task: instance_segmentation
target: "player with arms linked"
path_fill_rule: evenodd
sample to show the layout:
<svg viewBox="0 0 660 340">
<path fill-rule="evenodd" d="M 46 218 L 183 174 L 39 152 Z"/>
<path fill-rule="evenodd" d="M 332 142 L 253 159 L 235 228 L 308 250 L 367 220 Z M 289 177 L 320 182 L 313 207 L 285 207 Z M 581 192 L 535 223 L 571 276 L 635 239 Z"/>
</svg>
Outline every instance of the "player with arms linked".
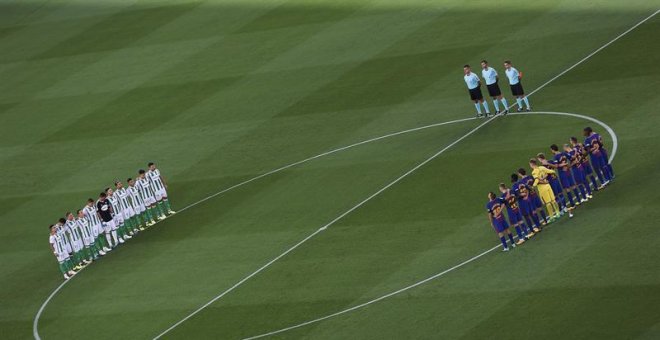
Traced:
<svg viewBox="0 0 660 340">
<path fill-rule="evenodd" d="M 517 244 L 519 245 L 530 239 L 534 234 L 534 232 L 524 224 L 523 217 L 519 207 L 517 195 L 503 183 L 500 183 L 499 188 L 501 194 L 501 198 L 505 204 L 507 209 L 507 214 L 509 218 L 510 226 L 514 227 L 519 238 Z"/>
<path fill-rule="evenodd" d="M 492 192 L 488 192 L 488 197 L 489 201 L 486 205 L 486 209 L 489 220 L 496 232 L 503 246 L 503 251 L 509 251 L 505 234 L 508 236 L 512 247 L 516 246 L 513 236 L 505 219 L 503 214 L 505 206 L 504 201 Z"/>
</svg>

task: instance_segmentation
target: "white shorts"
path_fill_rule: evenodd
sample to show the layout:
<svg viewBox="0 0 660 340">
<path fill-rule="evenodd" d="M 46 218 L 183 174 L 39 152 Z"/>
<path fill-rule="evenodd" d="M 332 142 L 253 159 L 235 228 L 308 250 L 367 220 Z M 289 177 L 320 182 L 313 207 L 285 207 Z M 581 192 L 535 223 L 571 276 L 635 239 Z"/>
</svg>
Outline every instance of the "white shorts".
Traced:
<svg viewBox="0 0 660 340">
<path fill-rule="evenodd" d="M 155 197 L 157 201 L 161 201 L 162 199 L 167 198 L 167 193 L 165 189 L 163 187 L 162 189 L 156 190 L 154 191 Z"/>
<path fill-rule="evenodd" d="M 83 237 L 83 243 L 85 247 L 91 246 L 93 244 L 94 240 L 94 238 L 92 237 Z"/>
<path fill-rule="evenodd" d="M 150 206 L 155 204 L 156 202 L 155 198 L 153 197 L 148 197 L 144 199 L 145 203 L 146 206 Z"/>
<path fill-rule="evenodd" d="M 110 220 L 112 221 L 104 222 L 103 223 L 103 229 L 105 233 L 109 233 L 112 231 L 117 229 L 116 224 L 114 220 Z"/>
<path fill-rule="evenodd" d="M 69 257 L 68 253 L 64 252 L 65 253 L 61 253 L 57 254 L 57 259 L 60 263 L 65 261 L 70 258 Z"/>
<path fill-rule="evenodd" d="M 94 225 L 92 228 L 92 230 L 94 238 L 98 237 L 98 236 L 104 232 L 102 224 L 99 223 L 99 224 Z"/>
<path fill-rule="evenodd" d="M 92 226 L 92 235 L 95 239 L 101 233 L 103 232 L 103 227 L 99 224 Z"/>
<path fill-rule="evenodd" d="M 130 219 L 131 218 L 135 215 L 135 212 L 132 207 L 129 207 L 123 210 L 124 218 L 126 220 Z"/>
<path fill-rule="evenodd" d="M 140 214 L 146 211 L 146 208 L 144 204 L 139 204 L 135 209 L 136 214 Z"/>
<path fill-rule="evenodd" d="M 72 241 L 73 250 L 74 252 L 78 252 L 82 250 L 83 247 L 82 242 L 81 240 L 74 240 L 76 241 Z"/>
<path fill-rule="evenodd" d="M 72 245 L 71 247 L 70 243 L 66 243 L 65 245 L 65 249 L 67 253 L 71 253 L 73 252 Z"/>
<path fill-rule="evenodd" d="M 123 211 L 119 213 L 114 215 L 113 218 L 117 227 L 117 228 L 124 223 Z"/>
</svg>

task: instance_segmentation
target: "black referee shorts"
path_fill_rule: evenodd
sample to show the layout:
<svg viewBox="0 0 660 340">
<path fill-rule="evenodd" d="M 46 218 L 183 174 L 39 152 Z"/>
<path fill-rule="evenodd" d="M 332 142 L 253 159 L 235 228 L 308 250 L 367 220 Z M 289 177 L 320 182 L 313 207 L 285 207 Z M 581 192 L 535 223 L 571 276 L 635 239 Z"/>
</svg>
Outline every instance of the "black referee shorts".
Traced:
<svg viewBox="0 0 660 340">
<path fill-rule="evenodd" d="M 488 92 L 491 97 L 497 97 L 501 95 L 501 91 L 497 82 L 494 83 L 489 85 L 487 85 Z"/>
<path fill-rule="evenodd" d="M 469 92 L 471 100 L 475 101 L 476 100 L 482 100 L 483 98 L 483 96 L 480 87 L 477 87 L 473 89 L 469 89 Z"/>
<path fill-rule="evenodd" d="M 524 91 L 521 82 L 516 83 L 518 84 L 510 85 L 511 91 L 513 96 L 522 96 L 524 95 Z"/>
</svg>

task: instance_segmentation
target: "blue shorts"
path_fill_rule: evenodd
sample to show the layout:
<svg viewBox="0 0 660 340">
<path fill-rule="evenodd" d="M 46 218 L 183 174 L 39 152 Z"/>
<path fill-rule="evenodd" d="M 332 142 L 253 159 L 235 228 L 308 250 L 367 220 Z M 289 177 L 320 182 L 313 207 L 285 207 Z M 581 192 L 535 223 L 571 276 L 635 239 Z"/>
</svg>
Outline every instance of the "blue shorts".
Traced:
<svg viewBox="0 0 660 340">
<path fill-rule="evenodd" d="M 600 169 L 603 167 L 602 156 L 602 152 L 598 154 L 590 154 L 590 158 L 592 166 L 595 169 Z"/>
<path fill-rule="evenodd" d="M 535 209 L 537 208 L 541 208 L 544 206 L 538 194 L 535 194 L 531 196 L 534 210 Z"/>
<path fill-rule="evenodd" d="M 513 210 L 509 209 L 507 211 L 509 218 L 510 223 L 511 225 L 515 225 L 523 221 L 523 219 L 520 209 Z"/>
<path fill-rule="evenodd" d="M 590 163 L 588 162 L 584 162 L 583 164 L 583 168 L 585 176 L 590 175 L 593 173 L 593 170 Z"/>
<path fill-rule="evenodd" d="M 563 188 L 568 189 L 571 187 L 575 186 L 575 182 L 572 176 L 571 175 L 570 171 L 566 171 L 560 170 L 558 171 L 560 180 Z"/>
<path fill-rule="evenodd" d="M 519 200 L 519 206 L 521 211 L 523 215 L 530 215 L 535 209 L 531 200 L 532 199 L 528 197 L 528 198 Z"/>
<path fill-rule="evenodd" d="M 584 174 L 583 169 L 582 169 L 578 167 L 573 167 L 571 170 L 576 183 L 578 184 L 582 183 L 586 183 L 586 177 Z"/>
<path fill-rule="evenodd" d="M 609 161 L 607 151 L 604 149 L 600 149 L 601 153 L 601 157 L 602 165 L 605 166 L 609 164 Z"/>
<path fill-rule="evenodd" d="M 493 225 L 495 230 L 499 233 L 509 228 L 509 227 L 506 221 L 503 216 L 499 219 L 497 218 L 493 218 Z"/>
<path fill-rule="evenodd" d="M 563 190 L 560 182 L 558 178 L 554 177 L 549 180 L 549 183 L 555 195 L 556 196 L 561 193 L 562 193 Z"/>
</svg>

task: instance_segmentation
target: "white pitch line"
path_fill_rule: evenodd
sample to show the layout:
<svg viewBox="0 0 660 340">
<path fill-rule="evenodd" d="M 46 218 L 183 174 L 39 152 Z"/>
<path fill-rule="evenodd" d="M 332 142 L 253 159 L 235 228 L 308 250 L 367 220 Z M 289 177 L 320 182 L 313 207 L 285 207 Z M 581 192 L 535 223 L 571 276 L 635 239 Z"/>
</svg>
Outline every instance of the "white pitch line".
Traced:
<svg viewBox="0 0 660 340">
<path fill-rule="evenodd" d="M 448 145 L 425 160 L 403 174 L 371 195 L 312 233 L 264 265 L 203 305 L 155 337 L 154 340 L 160 338 L 207 307 L 211 304 L 235 289 L 243 283 L 267 268 L 281 258 L 297 248 L 304 243 L 329 227 L 341 219 L 391 187 L 443 153 L 484 126 L 500 116 L 494 116 L 474 128 L 464 135 Z"/>
<path fill-rule="evenodd" d="M 206 197 L 183 208 L 174 216 L 178 216 L 182 212 L 190 208 L 217 196 L 259 179 L 301 164 L 326 156 L 369 143 L 400 135 L 440 126 L 464 122 L 478 119 L 474 117 L 472 117 L 431 124 L 419 127 L 404 130 L 376 137 L 358 142 L 342 147 L 338 148 L 307 158 L 281 167 L 262 174 L 234 185 L 220 191 L 212 195 Z M 40 307 L 33 322 L 33 335 L 36 340 L 41 340 L 38 330 L 38 324 L 41 316 L 47 305 L 58 292 L 69 282 L 74 279 L 72 278 L 62 282 L 48 297 Z M 159 223 L 160 221 L 155 222 Z"/>
<path fill-rule="evenodd" d="M 538 87 L 527 95 L 529 97 L 584 62 L 602 50 L 630 32 L 657 14 L 660 10 L 657 10 L 625 31 L 609 41 L 577 62 L 555 76 Z M 193 312 L 158 335 L 153 339 L 155 340 L 161 337 L 209 305 L 210 304 L 206 304 Z M 393 183 L 391 183 L 353 208 L 341 215 L 335 220 L 332 221 L 329 225 L 351 212 L 364 203 L 396 183 L 400 178 Z M 500 116 L 496 116 L 488 120 L 449 146 L 450 147 L 471 134 L 478 129 Z M 261 267 L 256 271 L 249 275 L 239 282 L 241 283 L 248 279 L 269 266 L 276 261 L 269 261 L 266 265 Z M 306 241 L 310 239 L 321 231 L 328 227 L 328 224 L 313 233 L 303 240 Z M 276 258 L 277 260 L 303 243 L 297 243 L 294 247 L 289 249 Z M 438 155 L 438 153 L 411 170 L 413 171 L 427 163 Z M 230 291 L 238 287 L 235 285 L 228 290 Z M 225 295 L 229 291 L 224 291 L 221 296 Z M 411 172 L 407 172 L 403 177 L 407 176 Z M 218 297 L 211 300 L 216 301 Z M 445 148 L 440 153 L 444 152 Z M 512 104 L 509 108 L 513 107 Z"/>
<path fill-rule="evenodd" d="M 501 246 L 498 244 L 460 263 L 440 272 L 422 280 L 374 299 L 368 301 L 340 311 L 311 320 L 277 330 L 246 338 L 242 340 L 250 340 L 267 337 L 310 325 L 316 323 L 338 316 L 357 310 L 404 292 L 429 282 L 464 266 L 492 252 Z M 614 160 L 618 146 L 618 139 L 616 134 L 610 126 L 603 122 L 595 118 L 588 116 L 579 114 L 562 112 L 544 112 L 518 113 L 511 113 L 511 115 L 536 115 L 541 114 L 567 116 L 579 118 L 591 121 L 596 123 L 603 127 L 611 136 L 613 143 L 612 151 L 610 157 L 610 163 Z"/>
<path fill-rule="evenodd" d="M 183 208 L 179 211 L 181 212 L 210 199 L 235 188 L 271 174 L 275 173 L 299 164 L 336 152 L 369 142 L 409 132 L 416 131 L 427 128 L 440 125 L 449 124 L 450 122 L 440 123 L 403 131 L 384 136 L 378 137 L 371 140 L 357 143 L 352 145 L 327 152 L 283 167 L 258 176 L 254 178 L 245 181 L 207 197 L 201 200 Z M 575 67 L 582 63 L 601 50 L 636 28 L 656 15 L 660 10 L 656 11 L 604 45 L 556 76 L 529 93 L 528 96 L 533 94 Z M 36 340 L 41 340 L 38 331 L 38 324 L 40 317 L 48 303 L 70 280 L 67 280 L 58 286 L 49 296 L 40 307 L 33 322 L 33 335 Z M 471 120 L 476 118 L 468 118 L 463 120 L 451 121 L 454 122 Z M 613 147 L 613 154 L 616 152 L 616 147 Z M 609 159 L 614 159 L 612 155 Z M 513 107 L 512 104 L 509 108 Z"/>
<path fill-rule="evenodd" d="M 538 87 L 526 96 L 530 96 L 543 88 L 552 82 L 565 74 L 593 56 L 602 50 L 618 40 L 622 37 L 629 33 L 659 13 L 660 9 L 654 12 L 631 27 L 608 42 L 589 54 L 579 61 L 573 65 L 561 72 L 557 75 Z"/>
<path fill-rule="evenodd" d="M 432 124 L 410 129 L 400 131 L 376 137 L 331 150 L 290 164 L 281 167 L 267 172 L 234 185 L 215 193 L 189 205 L 179 210 L 181 212 L 215 197 L 239 187 L 265 177 L 313 160 L 352 148 L 358 146 L 380 140 L 408 133 L 430 128 L 445 125 L 478 119 L 474 117 L 467 118 Z"/>
</svg>

